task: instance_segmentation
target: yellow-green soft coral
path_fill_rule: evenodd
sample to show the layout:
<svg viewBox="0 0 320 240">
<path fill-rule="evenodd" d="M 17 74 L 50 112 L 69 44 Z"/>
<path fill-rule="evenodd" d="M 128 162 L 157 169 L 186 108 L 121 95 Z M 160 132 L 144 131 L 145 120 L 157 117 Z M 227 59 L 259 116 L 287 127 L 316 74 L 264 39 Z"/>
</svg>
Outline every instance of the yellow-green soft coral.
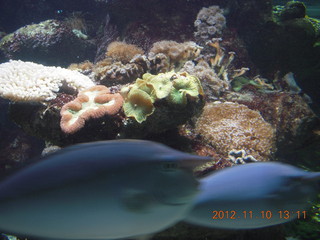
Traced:
<svg viewBox="0 0 320 240">
<path fill-rule="evenodd" d="M 187 104 L 187 97 L 189 97 L 189 99 L 197 99 L 199 94 L 203 96 L 203 91 L 200 83 L 198 78 L 194 76 L 188 75 L 186 74 L 188 73 L 183 73 L 179 75 L 179 77 L 173 80 L 173 87 L 171 90 L 168 100 L 173 103 L 178 104 L 183 104 L 183 105 Z"/>
<path fill-rule="evenodd" d="M 167 73 L 161 73 L 157 75 L 147 74 L 144 75 L 143 78 L 144 76 L 147 81 L 149 83 L 147 84 L 152 86 L 154 91 L 155 99 L 162 99 L 168 96 L 169 95 L 172 88 L 172 79 L 171 79 L 174 73 L 173 72 L 169 72 Z"/>
<path fill-rule="evenodd" d="M 135 88 L 136 89 L 131 89 L 123 106 L 124 112 L 127 117 L 131 117 L 135 118 L 136 121 L 140 123 L 146 120 L 147 116 L 151 115 L 154 111 L 154 108 L 152 98 L 147 93 L 142 90 Z"/>
<path fill-rule="evenodd" d="M 177 105 L 184 106 L 187 104 L 188 100 L 195 101 L 199 98 L 199 95 L 204 95 L 202 87 L 198 78 L 185 72 L 177 73 L 173 72 L 162 73 L 155 75 L 147 73 L 143 75 L 142 79 L 137 79 L 135 83 L 131 85 L 124 91 L 125 103 L 123 107 L 127 117 L 132 117 L 136 119 L 136 121 L 140 123 L 146 120 L 147 116 L 151 115 L 155 109 L 153 103 L 161 99 L 165 99 L 169 103 Z"/>
</svg>

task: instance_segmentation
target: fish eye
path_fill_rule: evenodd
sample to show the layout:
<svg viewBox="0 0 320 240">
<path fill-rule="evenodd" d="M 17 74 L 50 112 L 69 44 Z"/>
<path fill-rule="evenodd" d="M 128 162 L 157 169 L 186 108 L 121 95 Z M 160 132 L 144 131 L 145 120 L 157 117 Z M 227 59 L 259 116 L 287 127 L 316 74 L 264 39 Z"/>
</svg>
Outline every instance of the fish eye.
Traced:
<svg viewBox="0 0 320 240">
<path fill-rule="evenodd" d="M 178 167 L 177 163 L 171 162 L 163 162 L 161 165 L 161 170 L 166 171 L 173 171 L 177 169 Z"/>
</svg>

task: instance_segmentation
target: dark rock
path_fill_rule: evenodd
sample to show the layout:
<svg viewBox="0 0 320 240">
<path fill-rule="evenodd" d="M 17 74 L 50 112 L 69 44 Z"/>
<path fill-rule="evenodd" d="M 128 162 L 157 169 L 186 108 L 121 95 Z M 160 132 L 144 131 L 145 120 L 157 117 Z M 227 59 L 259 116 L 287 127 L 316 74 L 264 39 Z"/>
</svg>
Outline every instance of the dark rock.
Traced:
<svg viewBox="0 0 320 240">
<path fill-rule="evenodd" d="M 281 21 L 292 20 L 290 19 L 300 18 L 304 18 L 306 15 L 306 7 L 304 3 L 303 2 L 295 1 L 291 1 L 287 3 L 285 7 L 280 14 L 280 17 Z"/>
<path fill-rule="evenodd" d="M 48 65 L 55 65 L 66 66 L 74 62 L 80 62 L 89 59 L 93 59 L 95 52 L 95 45 L 86 39 L 85 35 L 79 31 L 76 31 L 62 21 L 52 20 L 48 20 L 37 24 L 28 25 L 19 29 L 13 33 L 5 36 L 0 42 L 0 51 L 5 55 L 7 59 L 19 59 L 25 61 L 39 62 Z"/>
</svg>

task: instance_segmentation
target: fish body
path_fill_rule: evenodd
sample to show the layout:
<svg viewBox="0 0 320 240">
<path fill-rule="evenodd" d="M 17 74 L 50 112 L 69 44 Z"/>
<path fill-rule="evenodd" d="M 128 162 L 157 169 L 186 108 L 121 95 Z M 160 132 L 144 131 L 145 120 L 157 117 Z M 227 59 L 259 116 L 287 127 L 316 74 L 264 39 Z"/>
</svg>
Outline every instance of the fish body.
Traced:
<svg viewBox="0 0 320 240">
<path fill-rule="evenodd" d="M 231 167 L 219 171 L 200 180 L 200 192 L 195 199 L 193 208 L 188 215 L 185 220 L 190 223 L 207 227 L 233 229 L 248 229 L 265 227 L 286 222 L 306 215 L 302 212 L 308 206 L 308 201 L 315 197 L 317 190 L 316 181 L 320 179 L 320 173 L 307 172 L 295 167 L 289 165 L 273 162 L 266 162 L 264 163 L 253 163 Z"/>
<path fill-rule="evenodd" d="M 64 239 L 114 239 L 139 236 L 157 232 L 181 220 L 190 209 L 192 200 L 198 191 L 198 184 L 190 169 L 195 164 L 206 162 L 210 159 L 180 152 L 153 142 L 137 140 L 119 140 L 81 144 L 66 148 L 27 168 L 10 177 L 0 184 L 0 229 L 4 232 L 45 238 Z"/>
</svg>

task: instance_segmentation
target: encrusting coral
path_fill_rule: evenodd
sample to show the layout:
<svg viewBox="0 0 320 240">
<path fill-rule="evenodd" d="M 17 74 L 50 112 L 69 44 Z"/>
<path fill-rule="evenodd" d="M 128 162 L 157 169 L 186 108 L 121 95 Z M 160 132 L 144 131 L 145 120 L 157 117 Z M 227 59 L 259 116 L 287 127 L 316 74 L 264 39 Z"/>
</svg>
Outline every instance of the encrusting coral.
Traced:
<svg viewBox="0 0 320 240">
<path fill-rule="evenodd" d="M 89 87 L 94 86 L 94 83 L 86 76 L 78 72 L 58 67 L 51 67 L 45 66 L 31 62 L 25 62 L 18 60 L 20 61 L 12 61 L 0 64 L 0 96 L 12 101 L 33 102 L 37 102 L 48 101 L 54 99 L 59 91 L 70 91 L 77 92 Z"/>
<path fill-rule="evenodd" d="M 210 103 L 205 106 L 203 112 L 195 124 L 195 132 L 203 137 L 204 141 L 210 144 L 218 153 L 227 157 L 229 152 L 232 150 L 244 150 L 248 155 L 252 155 L 257 161 L 269 161 L 275 150 L 275 131 L 270 124 L 265 121 L 261 116 L 259 112 L 249 109 L 247 106 L 236 103 L 227 102 L 223 103 L 219 102 L 214 103 Z"/>
<path fill-rule="evenodd" d="M 96 85 L 83 91 L 79 93 L 76 99 L 64 105 L 61 110 L 61 120 L 60 124 L 62 131 L 69 134 L 73 134 L 82 128 L 87 120 L 91 118 L 99 118 L 105 115 L 114 115 L 119 112 L 123 104 L 123 99 L 119 93 L 112 94 L 108 88 L 104 86 L 100 85 Z"/>
<path fill-rule="evenodd" d="M 101 84 L 108 86 L 112 86 L 113 85 L 130 83 L 139 77 L 140 77 L 148 70 L 149 66 L 149 62 L 145 55 L 135 55 L 135 57 L 129 61 L 131 62 L 125 64 L 121 62 L 113 62 L 111 58 L 107 58 L 96 63 L 93 67 L 93 71 L 95 75 L 95 79 Z"/>
</svg>

